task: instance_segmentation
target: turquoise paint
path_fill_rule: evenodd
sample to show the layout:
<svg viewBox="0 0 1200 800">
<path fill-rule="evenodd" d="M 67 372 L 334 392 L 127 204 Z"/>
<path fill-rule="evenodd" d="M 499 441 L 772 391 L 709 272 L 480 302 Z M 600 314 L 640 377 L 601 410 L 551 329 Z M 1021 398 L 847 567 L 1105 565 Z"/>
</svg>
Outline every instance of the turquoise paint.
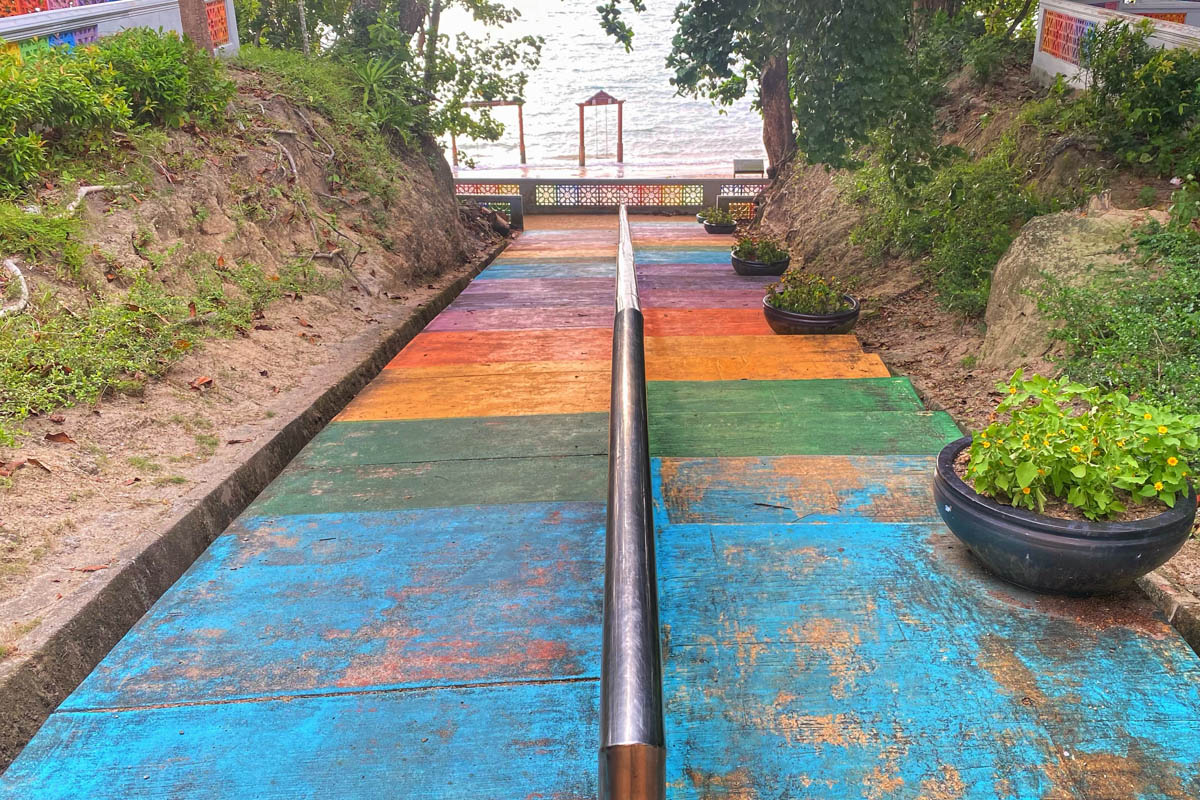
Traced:
<svg viewBox="0 0 1200 800">
<path fill-rule="evenodd" d="M 635 260 L 640 265 L 663 264 L 730 264 L 730 251 L 728 243 L 724 247 L 686 249 L 637 246 L 635 242 Z"/>
<path fill-rule="evenodd" d="M 716 786 L 744 788 L 746 797 L 868 797 L 870 787 L 891 787 L 880 798 L 935 797 L 928 789 L 952 770 L 964 800 L 1056 796 L 1098 798 L 1111 774 L 1100 769 L 1090 781 L 1078 776 L 1084 754 L 1129 759 L 1130 768 L 1158 775 L 1137 798 L 1200 797 L 1200 669 L 1194 655 L 1166 625 L 1151 623 L 1159 635 L 1149 637 L 1132 614 L 1128 625 L 1108 621 L 1092 601 L 1048 601 L 1003 584 L 983 572 L 940 525 L 893 525 L 846 521 L 826 524 L 758 525 L 663 525 L 658 532 L 659 598 L 664 637 L 668 772 L 672 798 L 707 798 Z M 1130 595 L 1117 603 L 1151 618 L 1146 601 Z"/>
<path fill-rule="evenodd" d="M 219 798 L 246 800 L 458 800 L 466 798 L 590 800 L 596 796 L 597 681 L 337 695 L 256 702 L 130 710 L 118 713 L 56 713 L 0 780 L 0 798 L 7 800 L 213 800 Z"/>
<path fill-rule="evenodd" d="M 598 677 L 605 517 L 603 504 L 528 504 L 505 506 L 243 519 L 217 540 L 61 706 L 67 711 L 415 687 Z"/>
<path fill-rule="evenodd" d="M 615 277 L 615 258 L 610 258 L 593 260 L 513 261 L 497 261 L 480 273 L 477 280 L 514 279 L 514 278 L 539 279 L 573 278 L 582 277 Z"/>
</svg>

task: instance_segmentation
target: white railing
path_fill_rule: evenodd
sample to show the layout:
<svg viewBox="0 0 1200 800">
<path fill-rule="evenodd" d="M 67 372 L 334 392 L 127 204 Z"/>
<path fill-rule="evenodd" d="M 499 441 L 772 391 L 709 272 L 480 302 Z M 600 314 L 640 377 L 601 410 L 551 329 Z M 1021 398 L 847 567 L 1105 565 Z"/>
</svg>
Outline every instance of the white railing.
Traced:
<svg viewBox="0 0 1200 800">
<path fill-rule="evenodd" d="M 40 10 L 0 18 L 0 40 L 7 49 L 25 54 L 55 46 L 75 47 L 91 43 L 98 38 L 131 28 L 142 27 L 183 32 L 178 0 L 43 0 L 35 6 L 31 3 L 27 4 Z M 208 0 L 206 11 L 215 51 L 222 56 L 233 56 L 238 50 L 238 33 L 233 0 Z"/>
<path fill-rule="evenodd" d="M 1079 65 L 1079 45 L 1087 32 L 1114 19 L 1121 19 L 1133 24 L 1148 18 L 1155 29 L 1149 42 L 1165 48 L 1200 47 L 1200 3 L 1177 0 L 1141 0 L 1134 4 L 1107 2 L 1093 5 L 1069 0 L 1040 0 L 1037 23 L 1038 32 L 1032 67 L 1034 77 L 1044 83 L 1051 83 L 1061 74 L 1072 86 L 1083 87 L 1086 83 L 1086 75 Z M 1121 11 L 1110 10 L 1107 6 L 1120 7 Z"/>
</svg>

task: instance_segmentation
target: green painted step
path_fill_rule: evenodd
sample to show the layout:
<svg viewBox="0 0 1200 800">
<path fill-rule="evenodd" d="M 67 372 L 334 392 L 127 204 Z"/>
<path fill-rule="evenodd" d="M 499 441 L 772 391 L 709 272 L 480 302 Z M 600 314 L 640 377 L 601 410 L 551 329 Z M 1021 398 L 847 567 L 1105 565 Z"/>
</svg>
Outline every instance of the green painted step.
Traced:
<svg viewBox="0 0 1200 800">
<path fill-rule="evenodd" d="M 952 419 L 945 412 L 847 411 L 795 414 L 713 411 L 651 414 L 649 422 L 651 456 L 664 457 L 811 455 L 898 455 L 935 454 L 947 443 L 962 436 Z"/>
<path fill-rule="evenodd" d="M 604 413 L 569 414 L 417 420 L 399 420 L 336 422 L 328 426 L 303 450 L 294 463 L 306 467 L 373 465 L 472 459 L 587 455 L 607 454 L 608 438 L 608 414 Z"/>
<path fill-rule="evenodd" d="M 272 483 L 245 513 L 249 516 L 266 516 L 354 512 L 538 502 L 605 501 L 607 491 L 607 455 L 441 461 L 392 465 L 287 470 Z"/>
<path fill-rule="evenodd" d="M 708 411 L 721 410 L 748 412 L 811 413 L 863 411 L 921 411 L 924 407 L 908 378 L 868 378 L 863 379 L 783 380 L 709 381 L 651 381 L 647 386 L 649 411 L 652 416 L 666 412 Z"/>
</svg>

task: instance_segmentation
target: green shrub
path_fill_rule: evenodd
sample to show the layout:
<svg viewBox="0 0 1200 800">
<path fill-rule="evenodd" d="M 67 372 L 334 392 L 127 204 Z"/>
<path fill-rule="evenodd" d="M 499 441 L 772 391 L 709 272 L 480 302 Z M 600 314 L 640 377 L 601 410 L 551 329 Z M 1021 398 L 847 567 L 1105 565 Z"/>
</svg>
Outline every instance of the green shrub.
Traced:
<svg viewBox="0 0 1200 800">
<path fill-rule="evenodd" d="M 1074 379 L 1200 412 L 1200 300 L 1200 234 L 1184 230 L 1167 230 L 1155 224 L 1135 232 L 1138 251 L 1146 264 L 1119 277 L 1095 281 L 1086 286 L 1072 287 L 1051 281 L 1049 293 L 1038 303 L 1044 316 L 1064 323 L 1052 335 L 1066 345 L 1059 365 Z"/>
<path fill-rule="evenodd" d="M 789 257 L 788 251 L 781 241 L 771 237 L 757 237 L 743 236 L 738 238 L 732 250 L 734 256 L 743 260 L 772 264 L 785 260 Z"/>
<path fill-rule="evenodd" d="M 97 46 L 99 57 L 112 65 L 116 80 L 126 90 L 135 119 L 140 122 L 163 124 L 174 127 L 187 122 L 212 123 L 220 118 L 234 91 L 234 85 L 225 76 L 224 67 L 215 59 L 175 33 L 135 28 L 101 39 Z"/>
<path fill-rule="evenodd" d="M 986 307 L 992 271 L 1024 222 L 1050 207 L 1022 185 L 1020 171 L 1012 164 L 1015 148 L 1009 140 L 976 162 L 963 157 L 933 171 L 931 179 L 910 191 L 901 190 L 884 174 L 881 166 L 868 167 L 855 174 L 853 190 L 858 200 L 871 207 L 852 238 L 876 255 L 889 251 L 925 260 L 923 267 L 938 291 L 940 300 L 947 308 L 969 315 L 980 315 Z"/>
<path fill-rule="evenodd" d="M 711 208 L 703 212 L 703 219 L 705 223 L 713 225 L 729 225 L 734 224 L 736 220 L 729 211 L 715 208 Z"/>
<path fill-rule="evenodd" d="M 963 49 L 963 61 L 971 67 L 972 76 L 977 84 L 984 85 L 991 83 L 1011 67 L 1019 63 L 1027 63 L 1031 57 L 1031 40 L 1011 39 L 1001 34 L 989 34 L 973 39 Z"/>
<path fill-rule="evenodd" d="M 815 274 L 793 269 L 785 273 L 778 282 L 769 286 L 766 301 L 770 305 L 781 310 L 809 314 L 830 314 L 849 308 L 845 298 L 850 293 L 850 285 L 836 278 L 826 278 Z"/>
<path fill-rule="evenodd" d="M 1118 19 L 1091 31 L 1081 44 L 1081 65 L 1090 71 L 1089 88 L 1083 99 L 1093 129 L 1103 137 L 1105 146 L 1128 163 L 1144 165 L 1163 175 L 1200 171 L 1200 52 L 1189 48 L 1161 49 L 1146 41 L 1153 28 L 1147 20 L 1132 27 Z"/>
<path fill-rule="evenodd" d="M 115 71 L 93 48 L 82 48 L 76 53 L 68 54 L 64 49 L 55 49 L 22 61 L 7 51 L 0 48 L 0 192 L 12 192 L 34 180 L 47 163 L 48 147 L 76 154 L 106 145 L 111 131 L 127 127 L 130 112 L 125 91 L 116 80 Z"/>
<path fill-rule="evenodd" d="M 1056 381 L 1036 375 L 1027 380 L 1019 370 L 1009 383 L 997 386 L 1007 394 L 996 410 L 1001 418 L 973 436 L 967 475 L 977 492 L 1028 510 L 1042 511 L 1049 498 L 1065 501 L 1092 520 L 1109 517 L 1126 510 L 1128 503 L 1139 504 L 1154 497 L 1171 507 L 1188 488 L 1189 460 L 1195 456 L 1199 441 L 1200 415 L 1179 415 L 1166 408 L 1131 401 L 1121 393 L 1105 393 L 1065 379 Z"/>
</svg>

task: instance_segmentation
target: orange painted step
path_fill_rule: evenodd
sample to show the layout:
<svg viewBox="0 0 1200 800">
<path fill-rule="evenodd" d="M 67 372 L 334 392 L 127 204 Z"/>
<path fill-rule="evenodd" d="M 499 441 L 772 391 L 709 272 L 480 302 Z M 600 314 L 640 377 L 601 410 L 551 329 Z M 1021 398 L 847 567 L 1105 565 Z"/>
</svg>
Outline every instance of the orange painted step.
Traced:
<svg viewBox="0 0 1200 800">
<path fill-rule="evenodd" d="M 602 372 L 606 374 L 611 373 L 611 359 L 592 359 L 583 361 L 501 361 L 447 364 L 435 364 L 424 366 L 401 366 L 386 370 L 383 374 L 392 374 L 395 378 L 408 380 L 478 376 L 491 376 L 525 374 Z"/>
<path fill-rule="evenodd" d="M 774 362 L 755 357 L 739 356 L 711 357 L 698 355 L 680 358 L 647 358 L 647 381 L 722 380 L 805 380 L 891 377 L 880 358 L 873 354 L 832 354 L 809 356 L 808 360 L 790 360 Z"/>
<path fill-rule="evenodd" d="M 862 350 L 856 336 L 847 334 L 822 336 L 738 335 L 708 335 L 648 336 L 645 345 L 647 361 L 698 356 L 709 357 L 731 357 L 738 356 L 771 360 L 802 360 L 860 354 Z"/>
<path fill-rule="evenodd" d="M 717 308 L 711 309 L 660 308 L 643 309 L 645 324 L 645 335 L 650 336 L 707 335 L 775 335 L 766 322 L 761 309 Z"/>
<path fill-rule="evenodd" d="M 596 372 L 534 373 L 407 378 L 404 370 L 388 370 L 375 379 L 335 420 L 341 422 L 375 420 L 392 420 L 607 412 L 610 400 L 610 370 Z"/>
<path fill-rule="evenodd" d="M 514 331 L 458 331 L 428 332 L 420 334 L 388 364 L 389 368 L 430 366 L 456 364 L 527 361 L 531 362 L 564 361 L 611 360 L 612 331 L 604 328 L 578 328 Z"/>
</svg>

